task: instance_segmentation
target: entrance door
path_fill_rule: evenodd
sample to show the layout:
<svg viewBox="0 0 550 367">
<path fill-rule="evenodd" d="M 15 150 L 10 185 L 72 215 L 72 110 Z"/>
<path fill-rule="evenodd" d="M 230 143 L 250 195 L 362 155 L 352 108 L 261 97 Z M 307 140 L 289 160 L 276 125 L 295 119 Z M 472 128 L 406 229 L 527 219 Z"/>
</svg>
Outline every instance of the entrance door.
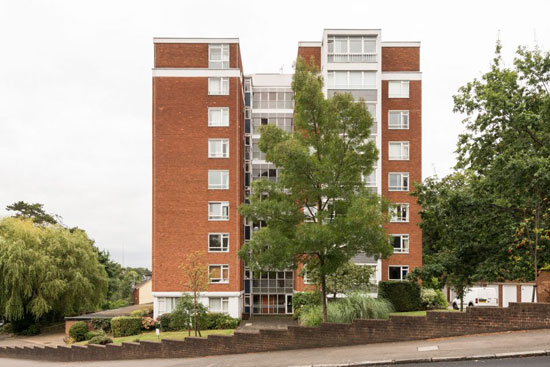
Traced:
<svg viewBox="0 0 550 367">
<path fill-rule="evenodd" d="M 287 294 L 286 297 L 286 312 L 287 314 L 291 314 L 293 313 L 292 300 L 293 295 L 291 294 Z"/>
</svg>

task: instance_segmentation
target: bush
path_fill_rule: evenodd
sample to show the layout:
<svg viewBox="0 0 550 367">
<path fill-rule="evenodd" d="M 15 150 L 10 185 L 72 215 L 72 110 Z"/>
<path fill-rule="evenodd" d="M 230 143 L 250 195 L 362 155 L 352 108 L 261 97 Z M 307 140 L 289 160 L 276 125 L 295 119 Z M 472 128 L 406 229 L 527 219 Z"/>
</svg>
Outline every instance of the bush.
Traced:
<svg viewBox="0 0 550 367">
<path fill-rule="evenodd" d="M 322 296 L 320 292 L 298 292 L 293 295 L 292 303 L 293 303 L 294 312 L 293 316 L 295 320 L 300 318 L 300 314 L 304 307 L 317 306 L 322 304 Z"/>
<path fill-rule="evenodd" d="M 88 341 L 88 344 L 97 344 L 104 345 L 113 343 L 113 341 L 111 338 L 107 337 L 104 335 L 99 335 L 94 337 Z"/>
<path fill-rule="evenodd" d="M 172 314 L 170 313 L 163 313 L 159 318 L 160 326 L 160 330 L 165 332 L 166 331 L 173 331 L 170 327 L 171 318 Z"/>
<path fill-rule="evenodd" d="M 208 330 L 217 329 L 217 330 L 224 329 L 235 329 L 238 325 L 240 321 L 239 319 L 233 318 L 226 314 L 220 313 L 207 313 L 204 318 L 205 325 L 198 325 L 203 326 L 202 329 L 210 329 Z"/>
<path fill-rule="evenodd" d="M 401 281 L 382 281 L 378 283 L 378 297 L 388 300 L 393 306 L 396 312 L 416 311 L 421 309 L 421 296 L 420 287 L 417 282 Z"/>
<path fill-rule="evenodd" d="M 101 336 L 105 336 L 105 333 L 102 331 L 96 331 L 98 332 L 91 331 L 87 331 L 89 332 L 85 333 L 85 340 L 90 340 L 94 338 L 94 337 Z"/>
<path fill-rule="evenodd" d="M 144 330 L 148 330 L 153 329 L 155 328 L 157 323 L 156 322 L 153 318 L 149 317 L 142 317 L 141 320 L 141 328 Z"/>
<path fill-rule="evenodd" d="M 428 310 L 437 309 L 448 309 L 448 303 L 445 296 L 441 290 L 437 290 L 433 289 L 423 288 L 421 292 L 421 296 L 422 304 L 423 308 Z"/>
<path fill-rule="evenodd" d="M 387 300 L 370 297 L 364 294 L 354 293 L 349 295 L 345 298 L 334 301 L 327 304 L 327 312 L 328 322 L 345 323 L 351 323 L 355 319 L 385 319 L 389 318 L 389 314 L 393 311 L 393 307 Z M 317 326 L 321 324 L 322 320 L 322 306 L 318 305 L 311 305 L 307 306 L 303 306 L 300 315 L 300 324 L 306 326 Z"/>
<path fill-rule="evenodd" d="M 194 313 L 194 305 L 193 298 L 189 295 L 185 295 L 179 299 L 179 300 L 174 311 L 171 314 L 169 328 L 173 330 L 185 330 L 191 328 L 194 321 L 193 315 Z M 196 308 L 198 329 L 202 329 L 206 328 L 206 323 L 205 316 L 207 312 L 207 308 L 201 303 L 197 302 Z"/>
<path fill-rule="evenodd" d="M 150 313 L 148 309 L 138 309 L 140 310 L 135 310 L 130 313 L 130 316 L 133 317 L 141 317 L 149 315 L 149 313 Z"/>
<path fill-rule="evenodd" d="M 13 333 L 13 328 L 11 323 L 5 323 L 2 328 L 2 333 L 11 334 Z"/>
<path fill-rule="evenodd" d="M 86 322 L 82 321 L 78 321 L 71 325 L 71 326 L 69 330 L 69 335 L 74 341 L 78 342 L 86 340 L 86 337 L 85 337 L 89 330 L 88 331 L 88 326 Z"/>
<path fill-rule="evenodd" d="M 115 317 L 111 319 L 111 325 L 112 333 L 114 337 L 137 335 L 141 333 L 141 317 L 128 317 L 124 316 L 122 317 Z"/>
<path fill-rule="evenodd" d="M 111 328 L 111 320 L 109 319 L 92 319 L 91 321 L 92 325 L 95 330 L 101 330 L 105 333 L 106 333 L 110 332 Z"/>
</svg>

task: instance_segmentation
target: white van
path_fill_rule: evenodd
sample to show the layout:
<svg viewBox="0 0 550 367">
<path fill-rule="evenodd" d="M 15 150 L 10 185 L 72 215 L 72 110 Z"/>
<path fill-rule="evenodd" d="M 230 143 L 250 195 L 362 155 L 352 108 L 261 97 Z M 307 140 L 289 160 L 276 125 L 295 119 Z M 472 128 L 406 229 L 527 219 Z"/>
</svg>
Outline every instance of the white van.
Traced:
<svg viewBox="0 0 550 367">
<path fill-rule="evenodd" d="M 496 289 L 491 287 L 472 287 L 467 290 L 464 297 L 464 307 L 472 307 L 489 306 L 498 307 L 498 299 Z M 460 308 L 460 298 L 455 298 L 452 303 L 452 306 L 455 310 Z"/>
</svg>

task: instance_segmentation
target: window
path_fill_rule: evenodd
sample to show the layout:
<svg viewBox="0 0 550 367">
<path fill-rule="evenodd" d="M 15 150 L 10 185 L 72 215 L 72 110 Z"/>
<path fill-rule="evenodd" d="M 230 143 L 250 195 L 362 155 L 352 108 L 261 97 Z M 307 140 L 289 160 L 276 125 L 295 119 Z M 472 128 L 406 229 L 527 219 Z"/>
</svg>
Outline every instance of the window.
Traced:
<svg viewBox="0 0 550 367">
<path fill-rule="evenodd" d="M 389 142 L 389 160 L 409 160 L 409 142 Z"/>
<path fill-rule="evenodd" d="M 214 69 L 225 69 L 229 68 L 229 44 L 209 44 L 209 68 Z"/>
<path fill-rule="evenodd" d="M 253 94 L 253 100 L 252 107 L 255 109 L 293 109 L 293 93 L 290 89 L 286 88 L 255 88 Z"/>
<path fill-rule="evenodd" d="M 389 191 L 408 191 L 409 189 L 409 173 L 389 173 Z"/>
<path fill-rule="evenodd" d="M 327 40 L 328 48 L 328 62 L 376 62 L 376 39 L 372 37 L 354 36 L 329 36 Z"/>
<path fill-rule="evenodd" d="M 373 171 L 367 176 L 363 176 L 363 180 L 365 183 L 367 187 L 375 187 L 377 183 L 376 174 L 376 168 L 373 168 Z"/>
<path fill-rule="evenodd" d="M 216 298 L 209 298 L 209 312 L 216 313 L 228 313 L 228 298 L 226 297 L 218 297 Z"/>
<path fill-rule="evenodd" d="M 244 118 L 246 119 L 250 119 L 251 117 L 251 108 L 249 107 L 245 107 L 244 112 Z"/>
<path fill-rule="evenodd" d="M 251 92 L 251 80 L 250 78 L 246 78 L 245 80 L 244 78 L 244 92 L 247 93 Z"/>
<path fill-rule="evenodd" d="M 208 170 L 208 189 L 229 189 L 229 171 L 225 170 Z"/>
<path fill-rule="evenodd" d="M 389 266 L 388 269 L 389 275 L 388 279 L 391 280 L 406 280 L 406 277 L 409 271 L 409 266 Z"/>
<path fill-rule="evenodd" d="M 409 81 L 389 81 L 388 84 L 389 93 L 388 97 L 391 98 L 409 98 Z"/>
<path fill-rule="evenodd" d="M 208 158 L 229 158 L 229 139 L 209 139 L 208 144 Z"/>
<path fill-rule="evenodd" d="M 208 126 L 229 126 L 229 108 L 225 107 L 217 108 L 211 107 L 209 108 L 208 109 Z"/>
<path fill-rule="evenodd" d="M 409 111 L 395 111 L 397 110 L 391 111 L 390 109 L 389 113 L 388 124 L 388 128 L 391 129 L 408 129 L 409 127 Z"/>
<path fill-rule="evenodd" d="M 390 210 L 391 218 L 391 222 L 409 222 L 409 204 L 407 203 L 398 203 L 400 204 L 395 204 L 395 206 Z"/>
<path fill-rule="evenodd" d="M 327 85 L 329 89 L 371 89 L 376 88 L 376 72 L 372 71 L 328 71 L 328 81 Z"/>
<path fill-rule="evenodd" d="M 208 236 L 208 251 L 211 252 L 228 252 L 229 246 L 229 234 L 227 233 L 210 233 Z"/>
<path fill-rule="evenodd" d="M 209 265 L 209 282 L 212 283 L 229 283 L 229 266 L 227 265 Z"/>
<path fill-rule="evenodd" d="M 209 207 L 209 220 L 212 221 L 225 221 L 229 220 L 229 202 L 210 202 L 208 203 Z"/>
<path fill-rule="evenodd" d="M 392 236 L 392 240 L 394 251 L 394 253 L 409 253 L 409 235 L 405 234 L 393 234 Z"/>
<path fill-rule="evenodd" d="M 228 95 L 229 93 L 229 78 L 224 78 L 217 77 L 213 78 L 209 78 L 208 91 L 209 95 Z"/>
</svg>

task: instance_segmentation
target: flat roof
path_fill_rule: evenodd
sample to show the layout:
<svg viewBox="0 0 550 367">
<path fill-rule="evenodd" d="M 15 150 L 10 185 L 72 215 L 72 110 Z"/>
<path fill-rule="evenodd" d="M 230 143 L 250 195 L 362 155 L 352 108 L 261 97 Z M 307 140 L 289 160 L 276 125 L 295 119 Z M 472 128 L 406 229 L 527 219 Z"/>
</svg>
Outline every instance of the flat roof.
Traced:
<svg viewBox="0 0 550 367">
<path fill-rule="evenodd" d="M 192 38 L 170 37 L 157 37 L 153 38 L 153 43 L 239 43 L 239 38 Z"/>
</svg>

